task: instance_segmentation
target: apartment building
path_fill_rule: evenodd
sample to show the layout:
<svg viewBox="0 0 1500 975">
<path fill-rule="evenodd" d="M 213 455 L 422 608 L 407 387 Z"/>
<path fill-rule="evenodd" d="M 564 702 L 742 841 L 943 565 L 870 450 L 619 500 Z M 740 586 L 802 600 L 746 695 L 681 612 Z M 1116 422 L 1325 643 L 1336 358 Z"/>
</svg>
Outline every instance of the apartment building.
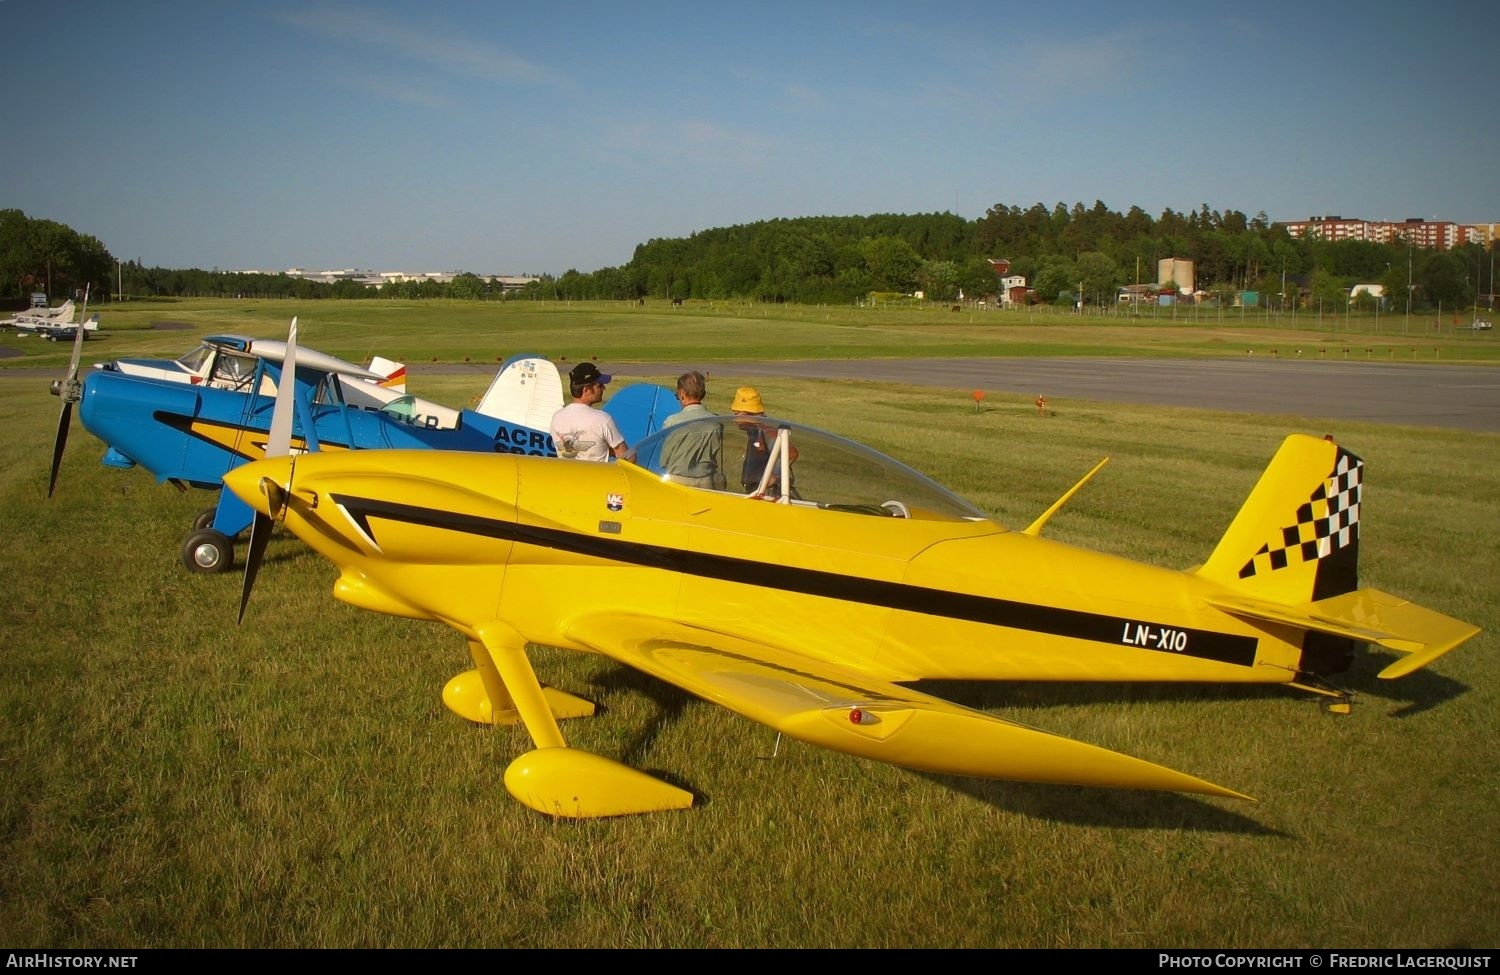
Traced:
<svg viewBox="0 0 1500 975">
<path fill-rule="evenodd" d="M 1408 218 L 1402 221 L 1372 221 L 1335 215 L 1311 216 L 1308 220 L 1280 222 L 1292 237 L 1314 236 L 1327 241 L 1361 240 L 1382 243 L 1408 242 L 1419 247 L 1446 250 L 1473 242 L 1488 247 L 1495 238 L 1497 223 L 1463 225 L 1448 221 L 1428 220 L 1421 218 Z"/>
</svg>

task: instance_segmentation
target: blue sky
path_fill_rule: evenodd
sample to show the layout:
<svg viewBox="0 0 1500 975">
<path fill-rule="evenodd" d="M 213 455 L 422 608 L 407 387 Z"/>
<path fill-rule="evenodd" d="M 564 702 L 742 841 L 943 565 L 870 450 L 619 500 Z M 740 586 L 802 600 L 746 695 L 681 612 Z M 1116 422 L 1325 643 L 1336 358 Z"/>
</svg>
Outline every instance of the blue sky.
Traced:
<svg viewBox="0 0 1500 975">
<path fill-rule="evenodd" d="M 950 211 L 972 220 L 994 205 L 1103 203 L 1112 210 L 1236 210 L 1286 221 L 1323 213 L 1388 221 L 1420 216 L 1468 223 L 1500 221 L 1500 1 L 1412 2 L 1110 3 L 802 3 L 342 2 L 0 0 L 0 131 L 0 204 L 98 237 L 115 257 L 156 266 L 280 270 L 288 267 L 557 274 L 627 264 L 637 242 L 780 217 Z"/>
</svg>

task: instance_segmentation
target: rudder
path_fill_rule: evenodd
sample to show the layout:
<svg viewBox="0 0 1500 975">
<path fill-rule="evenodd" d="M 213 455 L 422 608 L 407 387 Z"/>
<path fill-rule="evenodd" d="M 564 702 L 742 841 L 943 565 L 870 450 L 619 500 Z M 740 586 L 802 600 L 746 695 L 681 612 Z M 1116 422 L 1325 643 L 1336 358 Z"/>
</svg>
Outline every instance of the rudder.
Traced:
<svg viewBox="0 0 1500 975">
<path fill-rule="evenodd" d="M 1296 434 L 1286 438 L 1199 574 L 1254 598 L 1296 606 L 1357 590 L 1360 516 L 1364 461 L 1328 438 Z M 1303 645 L 1304 667 L 1324 674 L 1346 669 L 1355 649 L 1352 639 L 1309 631 Z"/>
</svg>

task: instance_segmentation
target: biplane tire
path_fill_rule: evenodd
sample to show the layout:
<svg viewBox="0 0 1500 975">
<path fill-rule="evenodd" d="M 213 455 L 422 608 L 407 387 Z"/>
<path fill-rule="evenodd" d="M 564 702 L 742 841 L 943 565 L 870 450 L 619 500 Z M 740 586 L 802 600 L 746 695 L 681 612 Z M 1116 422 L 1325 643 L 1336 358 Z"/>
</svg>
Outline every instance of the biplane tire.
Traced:
<svg viewBox="0 0 1500 975">
<path fill-rule="evenodd" d="M 196 516 L 193 521 L 193 526 L 194 531 L 210 528 L 213 524 L 217 513 L 217 507 L 210 507 L 205 509 Z"/>
<path fill-rule="evenodd" d="M 190 570 L 203 573 L 225 572 L 232 568 L 234 560 L 233 544 L 231 539 L 222 533 L 211 528 L 205 528 L 193 532 L 188 536 L 183 545 L 181 556 L 184 566 Z"/>
</svg>

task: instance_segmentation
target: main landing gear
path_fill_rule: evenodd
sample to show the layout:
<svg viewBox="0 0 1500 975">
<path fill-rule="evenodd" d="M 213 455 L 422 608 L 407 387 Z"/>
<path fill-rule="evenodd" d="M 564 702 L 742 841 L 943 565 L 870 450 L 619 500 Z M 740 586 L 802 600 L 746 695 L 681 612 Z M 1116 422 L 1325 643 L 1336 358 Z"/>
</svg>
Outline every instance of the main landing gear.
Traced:
<svg viewBox="0 0 1500 975">
<path fill-rule="evenodd" d="M 232 568 L 234 563 L 234 542 L 233 538 L 211 527 L 215 519 L 217 508 L 211 507 L 198 514 L 193 521 L 193 530 L 184 541 L 181 553 L 181 561 L 186 568 L 192 571 L 203 573 L 225 572 Z"/>
</svg>

